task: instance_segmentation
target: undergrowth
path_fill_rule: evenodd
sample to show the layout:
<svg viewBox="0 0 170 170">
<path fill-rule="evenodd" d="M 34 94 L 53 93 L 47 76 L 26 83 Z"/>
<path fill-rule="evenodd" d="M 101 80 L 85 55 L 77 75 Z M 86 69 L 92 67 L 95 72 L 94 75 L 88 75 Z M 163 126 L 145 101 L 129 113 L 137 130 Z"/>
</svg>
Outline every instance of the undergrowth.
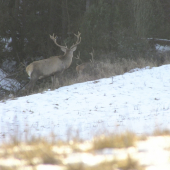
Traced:
<svg viewBox="0 0 170 170">
<path fill-rule="evenodd" d="M 151 136 L 144 135 L 140 136 L 133 133 L 129 131 L 122 133 L 114 133 L 106 135 L 96 136 L 91 140 L 87 141 L 81 140 L 78 138 L 71 139 L 68 141 L 63 141 L 54 138 L 54 134 L 44 138 L 39 138 L 33 137 L 28 140 L 24 141 L 17 139 L 17 135 L 7 142 L 2 143 L 0 146 L 0 170 L 16 170 L 27 169 L 32 170 L 36 169 L 40 165 L 45 167 L 47 165 L 52 165 L 54 170 L 58 168 L 62 170 L 104 170 L 119 170 L 117 169 L 126 170 L 145 170 L 144 166 L 140 165 L 138 161 L 135 158 L 132 151 L 132 156 L 128 150 L 135 150 L 138 142 L 142 142 L 146 140 Z M 152 135 L 166 135 L 170 136 L 169 130 L 156 129 Z M 109 151 L 108 154 L 105 150 Z M 122 152 L 124 155 L 122 158 Z"/>
<path fill-rule="evenodd" d="M 114 54 L 107 54 L 109 55 L 108 57 L 107 55 L 105 60 L 101 60 L 99 61 L 94 58 L 93 61 L 86 62 L 86 66 L 84 70 L 80 74 L 76 73 L 76 65 L 73 63 L 71 67 L 64 72 L 61 78 L 57 79 L 55 79 L 52 84 L 51 77 L 49 77 L 36 83 L 36 87 L 34 91 L 34 93 L 41 92 L 46 91 L 44 90 L 53 89 L 52 90 L 60 87 L 88 81 L 96 80 L 102 78 L 107 78 L 109 77 L 123 74 L 127 72 L 133 72 L 133 69 L 138 68 L 143 68 L 147 66 L 150 66 L 150 68 L 160 66 L 166 64 L 170 64 L 170 56 L 167 52 L 163 54 L 157 54 L 155 58 L 155 55 L 154 57 L 152 56 L 148 58 L 140 56 L 137 58 L 125 59 L 127 58 L 118 58 L 114 59 L 114 56 L 110 56 Z M 101 54 L 99 55 L 103 55 L 105 54 Z M 112 60 L 110 59 L 113 58 Z"/>
<path fill-rule="evenodd" d="M 129 58 L 120 58 L 114 54 L 111 53 L 107 54 L 95 54 L 93 57 L 93 61 L 91 58 L 90 60 L 85 62 L 81 61 L 79 64 L 85 63 L 86 65 L 85 69 L 82 70 L 81 73 L 77 73 L 76 70 L 76 63 L 78 63 L 75 58 L 73 58 L 73 62 L 71 66 L 66 70 L 64 72 L 58 79 L 58 77 L 52 81 L 52 77 L 47 77 L 36 82 L 34 89 L 30 94 L 38 93 L 42 93 L 45 91 L 50 90 L 48 89 L 53 90 L 57 88 L 83 82 L 96 80 L 101 78 L 105 78 L 112 77 L 114 76 L 123 74 L 127 72 L 133 72 L 133 69 L 138 68 L 143 68 L 147 66 L 150 66 L 150 68 L 159 66 L 167 64 L 170 64 L 170 54 L 168 53 L 157 53 L 153 52 L 148 55 L 148 57 L 139 56 L 136 58 L 133 57 Z M 23 96 L 28 94 L 26 93 L 18 93 L 12 94 L 12 95 L 8 92 L 3 94 L 3 96 L 0 96 L 0 100 L 5 100 L 12 97 L 13 98 L 14 98 L 18 96 Z M 25 72 L 25 68 L 23 68 L 22 74 L 23 72 L 25 77 L 28 77 Z M 25 84 L 29 82 L 29 80 L 23 82 L 25 83 Z M 98 61 L 97 58 L 101 58 Z"/>
<path fill-rule="evenodd" d="M 110 148 L 125 148 L 129 147 L 134 146 L 136 139 L 136 135 L 134 133 L 130 132 L 125 132 L 127 133 L 117 134 L 111 134 L 107 136 L 105 135 L 95 138 L 94 137 L 93 143 L 94 149 L 99 150 L 97 149 Z"/>
<path fill-rule="evenodd" d="M 35 139 L 35 137 L 28 141 L 23 142 L 13 138 L 10 142 L 1 144 L 0 149 L 0 170 L 9 170 L 13 169 L 16 170 L 23 169 L 27 167 L 30 169 L 36 169 L 38 165 L 51 165 L 58 166 L 66 170 L 81 170 L 79 169 L 88 170 L 94 170 L 96 169 L 101 170 L 105 169 L 106 170 L 120 169 L 125 170 L 133 169 L 138 170 L 143 170 L 142 166 L 139 165 L 137 161 L 128 156 L 124 159 L 119 160 L 113 156 L 109 156 L 109 160 L 104 154 L 102 160 L 93 163 L 93 165 L 83 162 L 82 154 L 86 154 L 94 158 L 98 151 L 109 147 L 110 149 L 117 148 L 126 148 L 135 145 L 136 139 L 136 135 L 130 132 L 127 132 L 122 134 L 113 134 L 106 136 L 102 135 L 97 137 L 90 141 L 81 141 L 74 139 L 67 142 L 63 141 L 55 140 L 50 136 L 47 138 L 39 138 Z M 7 164 L 3 164 L 2 160 L 6 160 L 11 160 L 12 159 L 11 163 Z M 79 159 L 74 155 L 78 155 Z M 90 161 L 90 159 L 87 160 Z"/>
</svg>

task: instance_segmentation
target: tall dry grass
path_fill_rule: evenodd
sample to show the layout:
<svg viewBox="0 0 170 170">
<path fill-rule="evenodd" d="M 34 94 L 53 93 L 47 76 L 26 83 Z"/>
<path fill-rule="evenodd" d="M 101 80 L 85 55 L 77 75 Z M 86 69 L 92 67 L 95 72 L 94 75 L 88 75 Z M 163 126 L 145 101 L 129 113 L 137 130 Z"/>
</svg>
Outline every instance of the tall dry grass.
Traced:
<svg viewBox="0 0 170 170">
<path fill-rule="evenodd" d="M 123 58 L 119 59 L 112 59 L 114 54 L 108 54 L 111 56 L 107 56 L 105 60 L 101 60 L 99 61 L 94 59 L 93 63 L 89 61 L 86 65 L 85 69 L 80 73 L 82 74 L 77 74 L 76 71 L 75 66 L 73 66 L 64 73 L 62 79 L 62 84 L 59 82 L 61 82 L 60 78 L 55 84 L 55 86 L 53 83 L 53 89 L 60 87 L 82 82 L 90 81 L 102 78 L 107 78 L 113 76 L 124 74 L 124 73 L 129 72 L 136 68 L 143 68 L 149 66 L 151 67 L 149 68 L 160 66 L 166 64 L 170 64 L 170 54 L 168 53 L 159 53 L 155 54 L 150 57 L 146 58 L 140 56 L 137 58 L 129 59 Z M 51 88 L 49 83 L 48 89 L 49 88 Z M 103 57 L 98 57 L 101 58 L 105 58 Z"/>
<path fill-rule="evenodd" d="M 48 77 L 38 81 L 35 86 L 33 94 L 34 93 L 41 93 L 49 89 L 53 90 L 60 87 L 88 81 L 96 80 L 102 78 L 107 78 L 113 76 L 120 75 L 130 71 L 133 69 L 138 68 L 143 68 L 147 66 L 150 66 L 150 68 L 160 66 L 166 64 L 170 64 L 170 52 L 163 53 L 159 53 L 153 52 L 154 53 L 149 53 L 148 57 L 138 56 L 137 58 L 131 57 L 133 58 L 120 58 L 114 54 L 111 53 L 107 54 L 98 54 L 94 55 L 93 63 L 89 60 L 86 64 L 85 69 L 80 73 L 82 74 L 77 74 L 76 69 L 76 65 L 77 61 L 75 59 L 73 62 L 70 68 L 65 71 L 62 76 L 53 80 L 53 82 L 51 77 Z M 100 58 L 102 60 L 97 60 L 96 58 Z M 9 96 L 5 96 L 6 100 Z"/>
</svg>

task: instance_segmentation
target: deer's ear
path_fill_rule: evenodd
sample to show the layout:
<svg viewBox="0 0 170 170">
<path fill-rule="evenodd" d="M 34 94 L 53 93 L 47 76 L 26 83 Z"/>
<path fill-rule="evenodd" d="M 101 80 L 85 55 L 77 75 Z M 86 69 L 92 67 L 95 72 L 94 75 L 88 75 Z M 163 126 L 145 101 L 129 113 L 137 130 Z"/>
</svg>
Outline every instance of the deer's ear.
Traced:
<svg viewBox="0 0 170 170">
<path fill-rule="evenodd" d="M 76 46 L 71 49 L 73 52 L 77 49 L 77 46 Z"/>
<path fill-rule="evenodd" d="M 65 54 L 67 49 L 63 47 L 61 47 L 61 49 Z"/>
</svg>

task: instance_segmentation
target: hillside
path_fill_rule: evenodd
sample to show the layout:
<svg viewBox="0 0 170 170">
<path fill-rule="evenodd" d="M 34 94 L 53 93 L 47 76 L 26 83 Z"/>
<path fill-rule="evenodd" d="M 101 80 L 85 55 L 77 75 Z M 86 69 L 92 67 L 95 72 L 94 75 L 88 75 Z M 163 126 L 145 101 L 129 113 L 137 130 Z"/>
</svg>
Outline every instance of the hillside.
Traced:
<svg viewBox="0 0 170 170">
<path fill-rule="evenodd" d="M 90 139 L 94 135 L 102 133 L 112 132 L 115 130 L 118 132 L 130 130 L 138 134 L 151 133 L 156 128 L 170 128 L 170 122 L 169 118 L 170 108 L 170 78 L 169 74 L 170 70 L 170 65 L 165 65 L 160 67 L 139 69 L 132 70 L 131 73 L 126 73 L 122 75 L 98 80 L 99 81 L 94 81 L 77 84 L 60 88 L 53 91 L 48 91 L 41 93 L 0 102 L 0 140 L 6 139 L 17 132 L 19 138 L 23 139 L 28 132 L 28 128 L 30 134 L 37 136 L 45 136 L 52 132 L 56 134 L 58 138 L 63 139 L 76 135 L 78 130 L 79 138 Z"/>
</svg>

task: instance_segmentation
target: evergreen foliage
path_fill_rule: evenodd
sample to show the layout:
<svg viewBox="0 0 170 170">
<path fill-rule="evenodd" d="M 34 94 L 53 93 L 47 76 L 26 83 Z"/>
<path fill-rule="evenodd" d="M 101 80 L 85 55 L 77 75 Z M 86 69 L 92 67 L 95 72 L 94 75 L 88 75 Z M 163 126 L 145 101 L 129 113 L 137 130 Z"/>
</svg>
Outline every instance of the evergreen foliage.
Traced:
<svg viewBox="0 0 170 170">
<path fill-rule="evenodd" d="M 27 65 L 27 64 L 35 60 L 49 57 L 56 54 L 62 54 L 49 38 L 49 34 L 55 33 L 58 37 L 57 41 L 62 45 L 67 43 L 68 47 L 73 41 L 74 33 L 81 32 L 82 42 L 79 48 L 82 60 L 89 60 L 90 56 L 89 54 L 92 50 L 92 48 L 96 51 L 105 53 L 112 52 L 116 53 L 118 57 L 123 58 L 136 57 L 141 53 L 145 55 L 148 51 L 149 48 L 147 38 L 170 38 L 170 0 L 80 0 L 35 0 L 0 0 L 0 68 L 7 59 L 16 62 L 16 68 L 21 62 Z"/>
</svg>

